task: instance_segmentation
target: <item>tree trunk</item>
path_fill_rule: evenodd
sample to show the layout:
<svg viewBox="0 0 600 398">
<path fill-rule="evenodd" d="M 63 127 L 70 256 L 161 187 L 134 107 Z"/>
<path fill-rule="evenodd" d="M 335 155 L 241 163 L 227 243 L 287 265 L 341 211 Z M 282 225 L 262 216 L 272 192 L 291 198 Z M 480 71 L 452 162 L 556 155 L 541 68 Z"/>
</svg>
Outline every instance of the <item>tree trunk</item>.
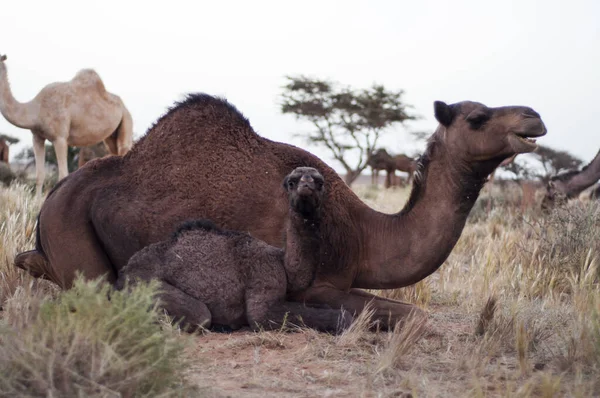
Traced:
<svg viewBox="0 0 600 398">
<path fill-rule="evenodd" d="M 360 174 L 360 171 L 352 170 L 346 170 L 346 173 L 344 179 L 346 184 L 349 186 L 357 179 Z"/>
</svg>

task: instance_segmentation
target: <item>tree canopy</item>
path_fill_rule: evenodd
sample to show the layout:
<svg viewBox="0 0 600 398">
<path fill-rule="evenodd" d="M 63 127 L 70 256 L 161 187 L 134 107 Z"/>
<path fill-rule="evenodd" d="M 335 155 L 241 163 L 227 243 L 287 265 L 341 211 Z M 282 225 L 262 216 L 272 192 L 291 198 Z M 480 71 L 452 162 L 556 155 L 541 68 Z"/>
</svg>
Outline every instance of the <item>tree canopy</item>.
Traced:
<svg viewBox="0 0 600 398">
<path fill-rule="evenodd" d="M 375 84 L 366 89 L 354 89 L 334 82 L 301 76 L 288 77 L 281 96 L 281 113 L 294 115 L 298 119 L 307 120 L 315 129 L 301 135 L 306 137 L 309 143 L 326 147 L 346 171 L 346 183 L 351 184 L 367 166 L 367 162 L 378 144 L 379 139 L 394 125 L 403 123 L 408 120 L 415 120 L 417 116 L 408 111 L 411 107 L 403 102 L 402 97 L 404 93 L 402 90 L 388 90 L 383 85 Z"/>
</svg>

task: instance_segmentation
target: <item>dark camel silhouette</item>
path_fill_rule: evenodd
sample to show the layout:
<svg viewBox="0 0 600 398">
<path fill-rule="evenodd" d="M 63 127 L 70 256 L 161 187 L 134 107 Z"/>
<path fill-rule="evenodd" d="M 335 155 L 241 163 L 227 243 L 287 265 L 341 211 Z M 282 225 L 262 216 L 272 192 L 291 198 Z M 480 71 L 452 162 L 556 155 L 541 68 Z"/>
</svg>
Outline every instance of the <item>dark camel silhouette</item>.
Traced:
<svg viewBox="0 0 600 398">
<path fill-rule="evenodd" d="M 170 315 L 193 329 L 198 326 L 209 328 L 212 324 L 236 329 L 249 324 L 253 329 L 280 327 L 286 322 L 303 325 L 326 331 L 337 331 L 349 326 L 353 316 L 340 310 L 309 308 L 300 303 L 285 301 L 286 292 L 302 291 L 311 284 L 319 259 L 319 246 L 318 233 L 323 192 L 323 178 L 315 168 L 300 167 L 296 169 L 285 178 L 283 184 L 289 198 L 289 213 L 287 222 L 285 251 L 267 244 L 242 232 L 222 230 L 206 219 L 184 224 L 171 239 L 150 245 L 134 255 L 120 273 L 116 285 L 119 290 L 125 286 L 125 280 L 149 280 L 156 277 L 161 283 L 160 302 Z"/>
<path fill-rule="evenodd" d="M 416 160 L 407 156 L 403 154 L 399 154 L 392 157 L 393 162 L 394 166 L 394 171 L 391 172 L 393 178 L 392 185 L 400 185 L 396 178 L 395 173 L 396 170 L 407 173 L 408 177 L 405 184 L 411 184 L 414 173 L 416 170 L 417 164 Z"/>
<path fill-rule="evenodd" d="M 539 115 L 531 108 L 518 106 L 491 108 L 479 103 L 467 101 L 450 105 L 436 100 L 434 108 L 439 125 L 420 158 L 409 201 L 398 214 L 384 214 L 371 209 L 358 198 L 332 168 L 310 153 L 290 145 L 274 142 L 257 135 L 237 109 L 223 100 L 201 94 L 190 96 L 161 117 L 127 155 L 94 160 L 56 185 L 43 204 L 39 217 L 35 250 L 17 255 L 15 264 L 37 276 L 44 276 L 65 288 L 70 288 L 78 270 L 89 279 L 108 273 L 108 280 L 114 283 L 118 271 L 127 264 L 132 255 L 147 245 L 166 239 L 169 231 L 185 220 L 208 217 L 224 228 L 249 232 L 252 236 L 282 248 L 284 226 L 288 211 L 288 200 L 280 182 L 290 170 L 300 166 L 314 167 L 322 173 L 326 181 L 320 232 L 321 260 L 311 287 L 289 298 L 296 301 L 359 312 L 372 300 L 376 319 L 394 324 L 414 310 L 415 306 L 378 297 L 356 288 L 385 289 L 409 286 L 425 278 L 441 266 L 459 239 L 468 215 L 488 177 L 503 160 L 517 153 L 532 152 L 537 145 L 527 138 L 543 136 L 546 129 Z"/>
<path fill-rule="evenodd" d="M 3 137 L 0 137 L 0 162 L 9 163 L 9 147 L 6 141 Z"/>
<path fill-rule="evenodd" d="M 416 169 L 417 164 L 415 160 L 405 155 L 401 154 L 393 156 L 388 153 L 385 149 L 381 148 L 373 152 L 367 163 L 371 168 L 372 172 L 372 185 L 377 186 L 379 171 L 384 170 L 386 171 L 386 178 L 384 183 L 385 189 L 395 185 L 399 185 L 395 173 L 396 170 L 408 173 L 407 183 L 410 184 L 413 174 Z"/>
<path fill-rule="evenodd" d="M 387 172 L 385 184 L 386 184 L 386 188 L 389 187 L 390 181 L 390 174 L 395 166 L 391 155 L 384 149 L 380 148 L 372 153 L 367 163 L 367 164 L 371 169 L 372 185 L 377 186 L 378 182 L 379 171 L 384 170 Z"/>
<path fill-rule="evenodd" d="M 585 166 L 580 170 L 569 171 L 555 176 L 551 178 L 546 187 L 546 193 L 542 202 L 542 208 L 548 210 L 559 204 L 566 202 L 567 200 L 577 196 L 586 189 L 590 187 L 600 180 L 600 150 L 589 164 Z"/>
</svg>

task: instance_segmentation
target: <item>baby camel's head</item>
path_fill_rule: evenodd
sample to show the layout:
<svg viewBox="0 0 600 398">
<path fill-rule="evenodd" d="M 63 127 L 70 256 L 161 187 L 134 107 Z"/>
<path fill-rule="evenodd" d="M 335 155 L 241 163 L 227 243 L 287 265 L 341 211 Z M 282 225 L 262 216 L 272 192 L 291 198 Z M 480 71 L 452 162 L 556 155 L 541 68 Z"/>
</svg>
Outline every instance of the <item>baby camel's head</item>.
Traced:
<svg viewBox="0 0 600 398">
<path fill-rule="evenodd" d="M 299 214 L 304 218 L 309 218 L 313 219 L 319 217 L 322 200 L 324 192 L 324 178 L 315 168 L 307 167 L 298 167 L 291 172 L 283 181 L 283 186 L 288 194 L 289 201 L 291 209 Z"/>
</svg>

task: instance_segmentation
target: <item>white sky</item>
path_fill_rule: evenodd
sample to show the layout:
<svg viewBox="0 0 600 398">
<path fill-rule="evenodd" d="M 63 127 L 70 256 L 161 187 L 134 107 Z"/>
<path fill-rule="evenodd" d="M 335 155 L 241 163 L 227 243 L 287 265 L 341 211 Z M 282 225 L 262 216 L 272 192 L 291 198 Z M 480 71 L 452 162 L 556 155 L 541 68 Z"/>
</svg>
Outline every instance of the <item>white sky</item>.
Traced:
<svg viewBox="0 0 600 398">
<path fill-rule="evenodd" d="M 600 0 L 495 1 L 467 0 L 442 1 L 281 1 L 104 1 L 100 2 L 3 0 L 0 9 L 0 54 L 8 54 L 9 77 L 14 95 L 20 102 L 29 101 L 46 83 L 69 80 L 80 68 L 96 68 L 108 90 L 121 96 L 133 115 L 136 138 L 174 102 L 188 92 L 198 91 L 224 96 L 248 117 L 256 131 L 265 137 L 305 147 L 339 169 L 324 150 L 309 146 L 291 135 L 307 127 L 288 115 L 281 115 L 277 103 L 285 75 L 303 74 L 336 80 L 359 88 L 380 82 L 390 89 L 405 89 L 405 99 L 424 119 L 409 126 L 412 130 L 433 130 L 436 125 L 432 113 L 432 102 L 437 99 L 452 102 L 474 100 L 490 106 L 529 105 L 541 113 L 550 133 L 539 142 L 570 151 L 588 162 L 600 148 L 600 130 L 595 123 L 600 111 Z M 392 152 L 413 152 L 415 147 L 405 129 L 400 128 L 389 134 L 383 143 Z M 0 131 L 22 139 L 22 143 L 12 149 L 12 156 L 22 147 L 31 145 L 31 132 L 14 127 L 0 116 Z"/>
</svg>

